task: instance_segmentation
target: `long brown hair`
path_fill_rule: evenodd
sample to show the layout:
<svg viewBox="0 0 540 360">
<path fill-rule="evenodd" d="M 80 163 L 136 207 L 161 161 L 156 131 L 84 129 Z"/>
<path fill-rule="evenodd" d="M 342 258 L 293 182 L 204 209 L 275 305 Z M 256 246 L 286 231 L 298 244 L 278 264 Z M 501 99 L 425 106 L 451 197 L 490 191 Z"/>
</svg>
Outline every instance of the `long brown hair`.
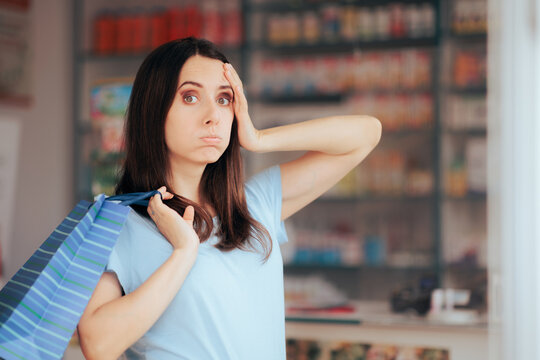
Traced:
<svg viewBox="0 0 540 360">
<path fill-rule="evenodd" d="M 189 57 L 197 55 L 219 60 L 228 64 L 227 58 L 210 41 L 190 37 L 165 43 L 151 52 L 142 63 L 135 78 L 127 110 L 125 132 L 126 157 L 121 170 L 121 177 L 115 189 L 116 194 L 154 190 L 164 185 L 171 191 L 168 183 L 170 167 L 167 147 L 165 140 L 165 120 L 175 97 L 180 71 Z M 248 211 L 244 188 L 244 179 L 243 166 L 237 130 L 236 116 L 233 121 L 229 145 L 220 158 L 214 163 L 207 164 L 201 178 L 200 188 L 205 200 L 213 206 L 220 220 L 219 228 L 216 234 L 220 239 L 216 247 L 224 251 L 229 251 L 237 248 L 245 250 L 249 248 L 256 249 L 250 238 L 256 239 L 261 244 L 265 262 L 273 249 L 270 235 L 263 225 L 254 219 Z M 213 230 L 212 216 L 200 205 L 175 193 L 174 197 L 164 203 L 182 215 L 189 204 L 195 208 L 194 228 L 202 243 L 209 238 Z M 142 216 L 149 217 L 145 207 L 134 205 L 133 208 Z"/>
</svg>

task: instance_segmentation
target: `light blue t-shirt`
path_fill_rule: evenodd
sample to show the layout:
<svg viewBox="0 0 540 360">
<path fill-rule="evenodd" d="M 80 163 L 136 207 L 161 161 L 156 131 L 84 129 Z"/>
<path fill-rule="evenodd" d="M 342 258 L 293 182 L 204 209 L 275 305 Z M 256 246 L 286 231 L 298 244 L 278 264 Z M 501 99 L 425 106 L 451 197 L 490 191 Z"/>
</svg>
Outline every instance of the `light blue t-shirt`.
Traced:
<svg viewBox="0 0 540 360">
<path fill-rule="evenodd" d="M 266 228 L 272 237 L 273 249 L 267 263 L 262 263 L 263 253 L 236 249 L 229 252 L 223 252 L 213 246 L 219 242 L 214 234 L 205 242 L 200 244 L 196 261 L 181 288 L 166 310 L 148 332 L 125 352 L 127 359 L 145 359 L 162 360 L 175 359 L 204 360 L 208 359 L 219 360 L 274 360 L 285 359 L 285 327 L 283 273 L 283 264 L 279 244 L 288 241 L 284 226 L 280 218 L 282 200 L 280 167 L 276 165 L 257 174 L 246 182 L 245 189 L 248 208 L 252 216 Z M 131 293 L 168 259 L 172 252 L 172 246 L 160 233 L 153 221 L 131 211 L 127 221 L 113 250 L 106 270 L 115 272 L 126 294 Z M 215 216 L 213 225 L 218 225 L 219 220 Z M 253 244 L 260 244 L 253 239 Z"/>
</svg>

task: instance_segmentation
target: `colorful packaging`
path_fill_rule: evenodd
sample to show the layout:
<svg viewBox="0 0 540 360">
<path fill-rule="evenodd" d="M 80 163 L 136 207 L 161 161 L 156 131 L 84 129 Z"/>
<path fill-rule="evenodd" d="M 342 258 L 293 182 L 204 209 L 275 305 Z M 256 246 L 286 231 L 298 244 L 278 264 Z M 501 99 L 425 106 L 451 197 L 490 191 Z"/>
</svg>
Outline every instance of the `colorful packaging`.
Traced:
<svg viewBox="0 0 540 360">
<path fill-rule="evenodd" d="M 123 135 L 124 125 L 125 121 L 121 118 L 117 118 L 106 122 L 101 126 L 101 151 L 109 153 L 109 152 L 118 153 L 124 151 L 124 140 Z"/>
<path fill-rule="evenodd" d="M 230 0 L 226 2 L 226 5 L 224 13 L 223 27 L 225 28 L 224 44 L 228 46 L 239 46 L 242 41 L 242 18 L 239 5 L 238 0 L 232 1 Z"/>
<path fill-rule="evenodd" d="M 106 80 L 97 84 L 91 89 L 90 110 L 90 116 L 93 124 L 100 125 L 108 121 L 124 117 L 131 92 L 132 87 L 132 83 L 131 79 L 118 79 L 114 80 Z"/>
<path fill-rule="evenodd" d="M 151 48 L 155 48 L 166 42 L 168 38 L 168 26 L 169 18 L 167 13 L 164 8 L 157 8 L 150 14 L 150 44 Z"/>
<path fill-rule="evenodd" d="M 308 11 L 303 14 L 302 21 L 302 38 L 305 43 L 312 44 L 316 43 L 320 41 L 320 26 L 319 19 L 317 15 L 314 11 Z"/>
<path fill-rule="evenodd" d="M 116 44 L 116 24 L 114 14 L 109 11 L 98 14 L 94 20 L 93 27 L 93 48 L 95 53 L 99 55 L 105 55 L 114 53 Z"/>
<path fill-rule="evenodd" d="M 219 12 L 218 7 L 218 1 L 207 1 L 204 3 L 203 20 L 203 30 L 202 28 L 203 37 L 213 42 L 217 45 L 223 44 L 223 36 L 224 32 L 223 29 L 224 25 L 222 22 L 222 18 Z"/>
</svg>

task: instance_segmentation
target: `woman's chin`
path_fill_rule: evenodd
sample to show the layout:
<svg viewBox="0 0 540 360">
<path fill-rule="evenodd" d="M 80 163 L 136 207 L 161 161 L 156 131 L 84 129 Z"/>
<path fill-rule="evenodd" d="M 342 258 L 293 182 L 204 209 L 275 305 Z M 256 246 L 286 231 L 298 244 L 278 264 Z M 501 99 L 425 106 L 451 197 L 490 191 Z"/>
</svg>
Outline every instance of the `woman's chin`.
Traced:
<svg viewBox="0 0 540 360">
<path fill-rule="evenodd" d="M 214 156 L 209 156 L 204 159 L 203 163 L 207 164 L 211 164 L 216 162 L 221 158 L 222 154 L 218 155 L 217 154 Z"/>
<path fill-rule="evenodd" d="M 211 151 L 207 151 L 205 148 L 206 151 L 200 153 L 198 157 L 197 162 L 204 164 L 208 164 L 217 162 L 223 154 L 223 152 L 219 151 L 217 150 L 219 149 L 212 149 Z"/>
</svg>

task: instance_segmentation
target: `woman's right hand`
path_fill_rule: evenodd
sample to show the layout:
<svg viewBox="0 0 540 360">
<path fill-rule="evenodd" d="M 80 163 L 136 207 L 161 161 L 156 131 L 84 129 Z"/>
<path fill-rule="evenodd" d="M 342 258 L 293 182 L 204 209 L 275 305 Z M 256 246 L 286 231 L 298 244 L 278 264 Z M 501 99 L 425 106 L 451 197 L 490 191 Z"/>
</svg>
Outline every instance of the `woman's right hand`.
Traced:
<svg viewBox="0 0 540 360">
<path fill-rule="evenodd" d="M 200 243 L 200 239 L 193 228 L 194 212 L 193 206 L 188 206 L 185 210 L 183 217 L 179 215 L 176 211 L 164 204 L 160 196 L 157 194 L 151 198 L 147 209 L 148 213 L 164 237 L 170 242 L 174 249 L 193 251 L 196 252 Z M 158 189 L 164 200 L 169 200 L 175 196 L 171 193 L 167 192 L 165 186 Z"/>
</svg>

